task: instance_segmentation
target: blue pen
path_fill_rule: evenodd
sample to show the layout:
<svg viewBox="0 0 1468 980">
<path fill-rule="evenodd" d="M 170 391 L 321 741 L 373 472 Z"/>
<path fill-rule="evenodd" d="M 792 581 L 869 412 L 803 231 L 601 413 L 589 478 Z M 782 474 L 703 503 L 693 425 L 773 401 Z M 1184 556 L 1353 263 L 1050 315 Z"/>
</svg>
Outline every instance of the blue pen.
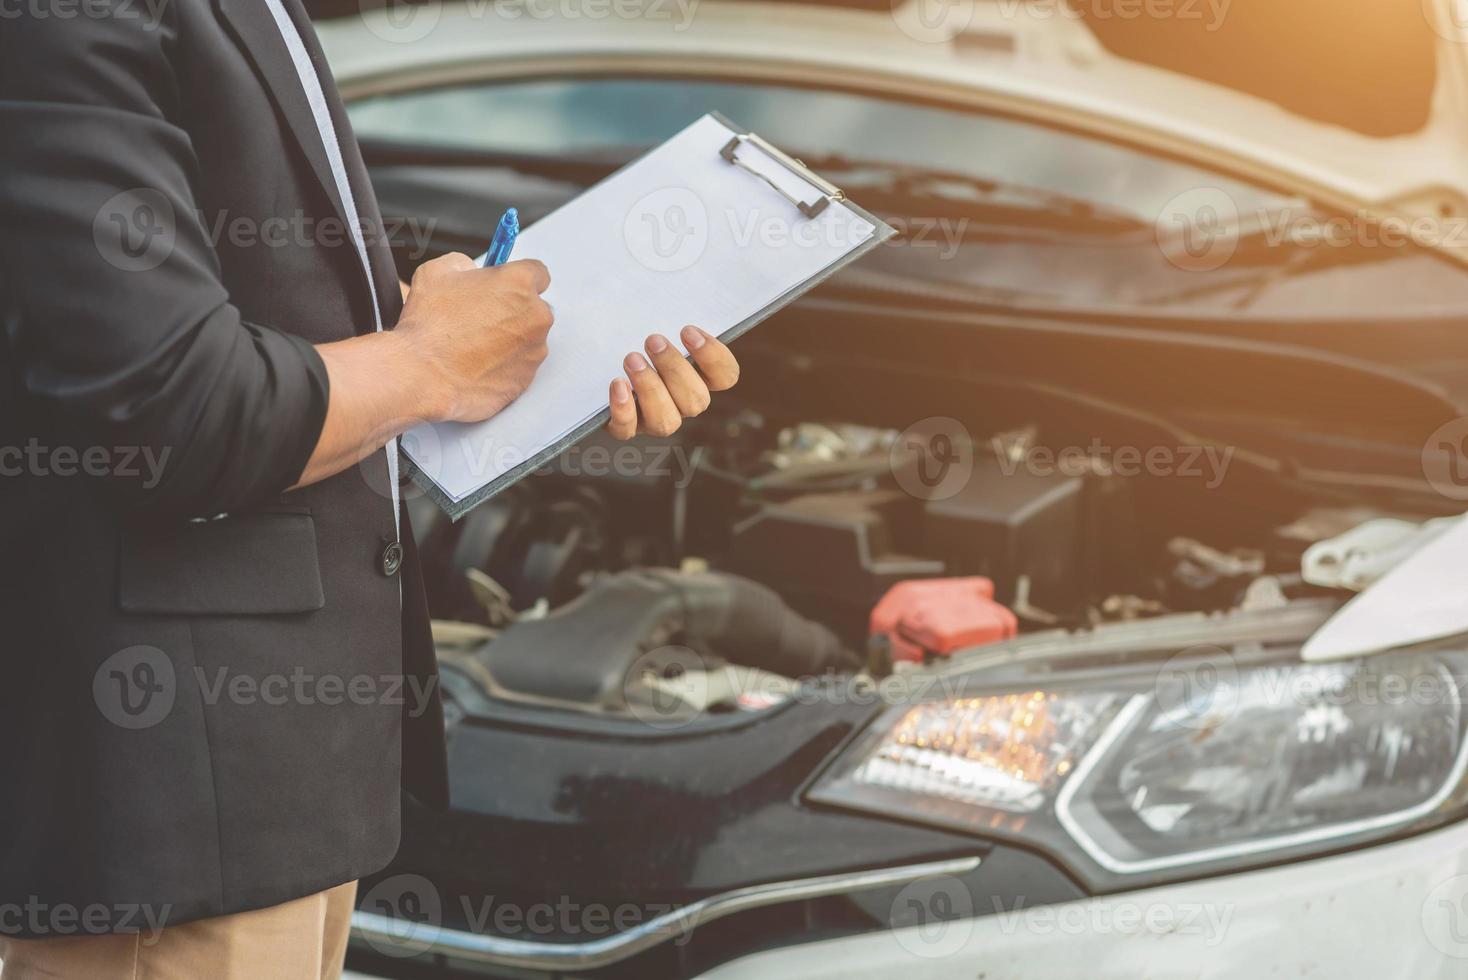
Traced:
<svg viewBox="0 0 1468 980">
<path fill-rule="evenodd" d="M 518 210 L 512 207 L 505 212 L 500 221 L 485 255 L 480 263 L 481 267 L 489 267 L 501 265 L 508 261 L 519 233 Z"/>
</svg>

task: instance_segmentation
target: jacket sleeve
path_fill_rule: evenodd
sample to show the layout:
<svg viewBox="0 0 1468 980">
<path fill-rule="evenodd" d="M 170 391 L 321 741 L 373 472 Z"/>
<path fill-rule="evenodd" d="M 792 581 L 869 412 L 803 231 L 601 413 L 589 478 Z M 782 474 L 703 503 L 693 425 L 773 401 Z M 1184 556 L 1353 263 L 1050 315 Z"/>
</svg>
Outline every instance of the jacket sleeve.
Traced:
<svg viewBox="0 0 1468 980">
<path fill-rule="evenodd" d="M 91 14 L 70 18 L 19 16 L 0 27 L 0 175 L 0 318 L 8 374 L 44 419 L 44 432 L 80 449 L 148 450 L 165 463 L 161 479 L 143 480 L 132 470 L 104 480 L 125 506 L 180 516 L 203 516 L 245 508 L 283 492 L 300 477 L 324 425 L 328 395 L 327 372 L 317 352 L 302 339 L 243 321 L 222 283 L 220 266 L 191 190 L 198 168 L 189 135 L 178 124 L 178 85 L 170 55 L 179 41 L 170 2 L 158 23 L 138 14 L 156 6 L 106 0 L 80 6 Z"/>
</svg>

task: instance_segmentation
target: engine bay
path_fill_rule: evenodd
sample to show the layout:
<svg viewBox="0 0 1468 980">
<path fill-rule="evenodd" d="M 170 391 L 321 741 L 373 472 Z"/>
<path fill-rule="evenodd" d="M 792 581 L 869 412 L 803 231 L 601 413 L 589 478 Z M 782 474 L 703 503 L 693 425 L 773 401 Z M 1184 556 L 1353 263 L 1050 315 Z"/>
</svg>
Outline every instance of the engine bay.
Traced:
<svg viewBox="0 0 1468 980">
<path fill-rule="evenodd" d="M 1377 514 L 1368 508 L 1322 503 L 1245 479 L 1223 480 L 1231 456 L 1209 447 L 1127 458 L 1098 440 L 1068 451 L 1034 426 L 983 434 L 953 418 L 931 418 L 899 430 L 834 419 L 783 418 L 738 405 L 691 421 L 675 437 L 619 443 L 597 435 L 453 524 L 425 499 L 411 503 L 442 655 L 490 697 L 614 716 L 648 716 L 651 704 L 670 700 L 686 713 L 760 711 L 788 697 L 795 681 L 822 676 L 880 676 L 949 659 L 956 653 L 1038 630 L 1091 628 L 1178 613 L 1278 606 L 1293 598 L 1330 593 L 1301 579 L 1305 550 Z"/>
</svg>

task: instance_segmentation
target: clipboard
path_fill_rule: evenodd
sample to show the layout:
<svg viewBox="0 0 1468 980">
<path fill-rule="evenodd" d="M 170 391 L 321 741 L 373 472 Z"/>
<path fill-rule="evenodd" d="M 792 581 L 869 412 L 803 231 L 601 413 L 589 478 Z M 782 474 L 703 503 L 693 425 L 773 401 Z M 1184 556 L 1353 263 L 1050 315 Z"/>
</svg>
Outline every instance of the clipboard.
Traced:
<svg viewBox="0 0 1468 980">
<path fill-rule="evenodd" d="M 678 331 L 694 322 L 727 344 L 895 234 L 893 229 L 850 201 L 839 188 L 754 133 L 742 130 L 718 113 L 709 113 L 529 227 L 520 235 L 515 257 L 545 260 L 553 281 L 545 297 L 556 312 L 549 355 L 528 390 L 497 416 L 480 423 L 431 423 L 412 428 L 398 440 L 404 470 L 418 488 L 456 521 L 479 504 L 541 468 L 607 423 L 606 386 L 622 373 L 622 356 L 640 349 L 646 335 L 660 331 L 686 356 Z"/>
</svg>

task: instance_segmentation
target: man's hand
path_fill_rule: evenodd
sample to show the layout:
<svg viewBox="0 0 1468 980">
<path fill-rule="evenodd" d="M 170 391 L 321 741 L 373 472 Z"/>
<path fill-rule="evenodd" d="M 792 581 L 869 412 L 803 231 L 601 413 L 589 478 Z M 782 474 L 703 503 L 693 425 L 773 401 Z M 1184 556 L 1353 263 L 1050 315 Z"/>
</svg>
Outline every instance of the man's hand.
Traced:
<svg viewBox="0 0 1468 980">
<path fill-rule="evenodd" d="M 538 260 L 515 261 L 498 267 L 481 269 L 466 255 L 453 253 L 424 264 L 415 272 L 407 301 L 395 333 L 407 343 L 414 356 L 428 367 L 430 390 L 440 396 L 428 414 L 435 420 L 475 422 L 491 417 L 517 398 L 528 386 L 547 355 L 547 336 L 553 322 L 553 312 L 540 296 L 550 284 L 549 273 Z"/>
<path fill-rule="evenodd" d="M 691 324 L 682 329 L 681 337 L 692 358 L 692 364 L 661 334 L 651 335 L 645 342 L 647 357 L 640 353 L 630 353 L 623 362 L 629 379 L 617 378 L 611 383 L 609 395 L 611 418 L 606 430 L 615 438 L 625 440 L 642 431 L 655 436 L 669 436 L 680 427 L 683 419 L 700 415 L 710 404 L 711 392 L 731 389 L 739 378 L 739 364 L 724 343 Z"/>
<path fill-rule="evenodd" d="M 329 478 L 379 450 L 390 439 L 423 421 L 481 421 L 499 412 L 525 390 L 545 358 L 553 314 L 541 296 L 551 281 L 543 264 L 522 260 L 483 270 L 464 254 L 449 254 L 424 264 L 416 272 L 396 329 L 317 346 L 329 378 L 330 395 L 324 429 L 296 486 L 305 486 Z"/>
</svg>

